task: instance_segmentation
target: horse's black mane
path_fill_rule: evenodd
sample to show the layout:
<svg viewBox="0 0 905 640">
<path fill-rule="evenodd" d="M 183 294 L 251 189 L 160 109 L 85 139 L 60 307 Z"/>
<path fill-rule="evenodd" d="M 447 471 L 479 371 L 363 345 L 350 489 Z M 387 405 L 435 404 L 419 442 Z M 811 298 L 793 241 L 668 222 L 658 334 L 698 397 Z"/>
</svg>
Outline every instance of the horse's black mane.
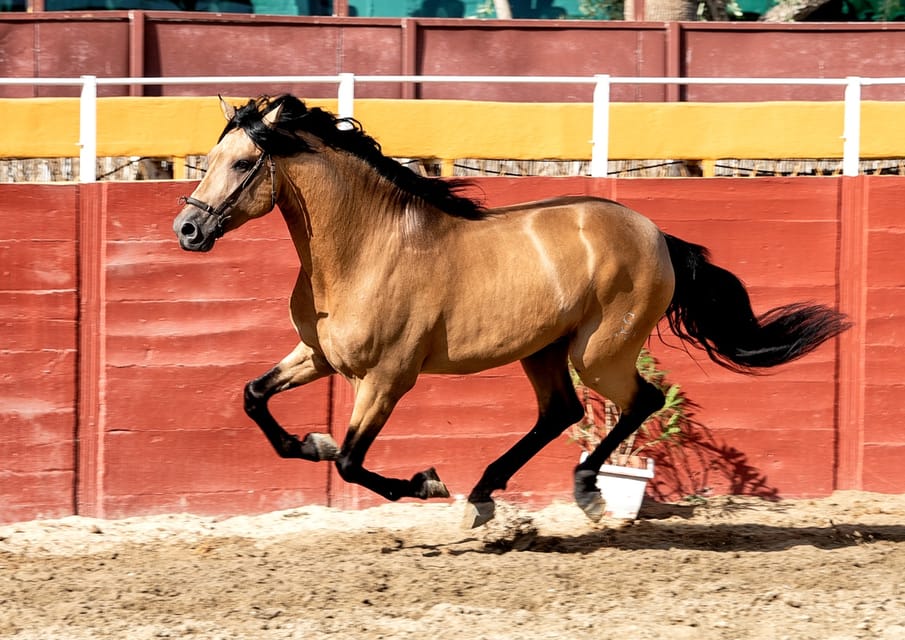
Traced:
<svg viewBox="0 0 905 640">
<path fill-rule="evenodd" d="M 405 192 L 419 198 L 453 216 L 469 219 L 480 219 L 487 216 L 487 210 L 476 201 L 457 194 L 468 182 L 461 180 L 444 180 L 422 176 L 383 154 L 379 143 L 363 131 L 359 122 L 351 118 L 340 118 L 321 108 L 308 108 L 303 101 L 288 93 L 274 98 L 259 97 L 238 108 L 220 137 L 237 128 L 242 129 L 260 149 L 275 156 L 289 156 L 313 150 L 296 132 L 303 131 L 313 134 L 330 147 L 345 150 L 363 159 L 383 176 Z M 276 125 L 270 128 L 263 120 L 264 114 L 282 106 Z"/>
</svg>

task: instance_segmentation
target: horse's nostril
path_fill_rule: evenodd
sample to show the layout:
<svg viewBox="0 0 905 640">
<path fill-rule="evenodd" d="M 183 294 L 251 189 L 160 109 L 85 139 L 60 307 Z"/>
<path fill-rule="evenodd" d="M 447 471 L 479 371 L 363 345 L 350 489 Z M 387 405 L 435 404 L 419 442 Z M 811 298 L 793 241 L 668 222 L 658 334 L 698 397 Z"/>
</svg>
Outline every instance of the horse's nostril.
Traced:
<svg viewBox="0 0 905 640">
<path fill-rule="evenodd" d="M 182 236 L 188 239 L 194 239 L 198 232 L 198 228 L 194 224 L 190 222 L 185 222 L 180 229 Z"/>
</svg>

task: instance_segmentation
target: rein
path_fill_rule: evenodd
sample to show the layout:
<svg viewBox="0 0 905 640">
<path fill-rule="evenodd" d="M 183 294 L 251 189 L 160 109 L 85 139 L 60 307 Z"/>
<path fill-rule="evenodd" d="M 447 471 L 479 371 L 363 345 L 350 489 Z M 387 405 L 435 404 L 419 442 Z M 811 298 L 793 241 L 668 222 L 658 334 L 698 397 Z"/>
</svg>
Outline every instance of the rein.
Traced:
<svg viewBox="0 0 905 640">
<path fill-rule="evenodd" d="M 271 209 L 276 205 L 275 193 L 275 164 L 270 154 L 262 152 L 250 171 L 243 179 L 216 208 L 210 204 L 190 196 L 182 196 L 178 199 L 180 203 L 194 206 L 216 218 L 216 237 L 221 237 L 225 232 L 225 226 L 231 218 L 227 214 L 228 210 L 233 207 L 240 196 L 257 174 L 267 159 L 269 162 L 271 189 Z"/>
</svg>

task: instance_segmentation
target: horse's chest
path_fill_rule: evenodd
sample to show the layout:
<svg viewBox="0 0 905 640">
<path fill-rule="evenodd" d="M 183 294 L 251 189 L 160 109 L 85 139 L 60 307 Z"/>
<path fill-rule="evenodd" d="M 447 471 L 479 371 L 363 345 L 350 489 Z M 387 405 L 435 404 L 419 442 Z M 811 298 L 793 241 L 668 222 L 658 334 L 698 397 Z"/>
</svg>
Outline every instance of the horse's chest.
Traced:
<svg viewBox="0 0 905 640">
<path fill-rule="evenodd" d="M 319 319 L 317 325 L 317 336 L 324 355 L 333 368 L 343 375 L 349 377 L 362 377 L 379 362 L 387 345 L 382 345 L 373 332 L 365 326 L 332 321 L 328 317 Z"/>
</svg>

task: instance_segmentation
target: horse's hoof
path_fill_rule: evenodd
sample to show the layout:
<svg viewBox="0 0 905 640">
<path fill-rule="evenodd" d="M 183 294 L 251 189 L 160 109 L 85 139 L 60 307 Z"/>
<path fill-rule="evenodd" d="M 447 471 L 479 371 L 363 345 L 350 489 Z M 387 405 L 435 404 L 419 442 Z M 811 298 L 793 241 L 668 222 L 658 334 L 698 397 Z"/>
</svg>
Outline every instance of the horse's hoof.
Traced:
<svg viewBox="0 0 905 640">
<path fill-rule="evenodd" d="M 574 496 L 577 504 L 591 521 L 597 522 L 601 519 L 605 512 L 606 502 L 601 495 L 596 484 L 596 473 L 589 470 L 576 469 L 574 479 Z"/>
<path fill-rule="evenodd" d="M 595 523 L 600 521 L 605 512 L 606 502 L 598 492 L 584 497 L 584 499 L 577 502 L 579 506 L 590 520 Z"/>
<path fill-rule="evenodd" d="M 340 454 L 340 447 L 330 435 L 322 433 L 310 433 L 305 436 L 304 443 L 312 445 L 318 461 L 333 461 L 338 459 Z"/>
<path fill-rule="evenodd" d="M 419 481 L 421 486 L 416 492 L 416 496 L 424 499 L 435 498 L 448 498 L 450 494 L 446 486 L 440 479 L 435 469 L 432 467 L 416 475 L 412 482 Z"/>
<path fill-rule="evenodd" d="M 475 528 L 481 526 L 495 517 L 495 503 L 492 501 L 473 503 L 469 501 L 466 505 L 466 511 L 463 523 L 464 528 Z"/>
</svg>

